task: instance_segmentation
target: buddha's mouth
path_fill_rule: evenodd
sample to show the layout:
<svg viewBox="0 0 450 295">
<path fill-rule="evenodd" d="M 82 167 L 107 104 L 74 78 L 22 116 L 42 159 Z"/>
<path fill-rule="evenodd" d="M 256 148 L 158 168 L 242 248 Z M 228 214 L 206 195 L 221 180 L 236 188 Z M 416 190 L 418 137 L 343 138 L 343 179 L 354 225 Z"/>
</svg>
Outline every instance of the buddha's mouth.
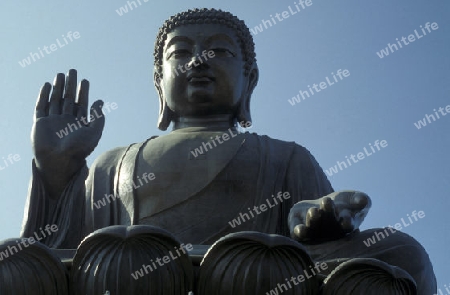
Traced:
<svg viewBox="0 0 450 295">
<path fill-rule="evenodd" d="M 215 81 L 216 80 L 212 77 L 208 75 L 199 73 L 193 73 L 195 74 L 188 75 L 187 79 L 190 84 L 207 84 Z"/>
<path fill-rule="evenodd" d="M 188 78 L 189 83 L 204 83 L 213 82 L 213 79 L 209 77 L 193 77 L 189 79 Z"/>
</svg>

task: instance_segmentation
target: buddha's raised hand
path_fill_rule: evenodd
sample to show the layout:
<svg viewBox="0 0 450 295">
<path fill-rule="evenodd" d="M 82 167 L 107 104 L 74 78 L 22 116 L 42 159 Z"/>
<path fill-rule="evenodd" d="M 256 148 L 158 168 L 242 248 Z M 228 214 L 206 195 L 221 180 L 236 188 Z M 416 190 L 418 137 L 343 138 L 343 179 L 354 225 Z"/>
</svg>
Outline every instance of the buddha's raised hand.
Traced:
<svg viewBox="0 0 450 295">
<path fill-rule="evenodd" d="M 105 119 L 101 109 L 103 102 L 99 100 L 93 103 L 88 117 L 88 104 L 89 84 L 88 80 L 82 80 L 76 94 L 77 74 L 76 70 L 71 69 L 65 78 L 64 74 L 58 73 L 55 78 L 52 92 L 50 83 L 45 83 L 41 89 L 37 100 L 31 136 L 33 150 L 37 166 L 44 174 L 55 173 L 65 174 L 63 178 L 69 178 L 83 166 L 86 158 L 98 144 L 103 130 Z M 54 183 L 55 177 L 50 177 L 49 181 Z M 69 179 L 58 179 L 65 182 Z"/>
<path fill-rule="evenodd" d="M 371 200 L 369 196 L 364 193 L 356 191 L 342 191 L 335 192 L 316 200 L 308 200 L 299 202 L 294 205 L 291 210 L 288 219 L 291 237 L 301 242 L 310 242 L 310 243 L 334 240 L 344 236 L 359 228 L 365 217 L 366 217 L 371 206 Z"/>
</svg>

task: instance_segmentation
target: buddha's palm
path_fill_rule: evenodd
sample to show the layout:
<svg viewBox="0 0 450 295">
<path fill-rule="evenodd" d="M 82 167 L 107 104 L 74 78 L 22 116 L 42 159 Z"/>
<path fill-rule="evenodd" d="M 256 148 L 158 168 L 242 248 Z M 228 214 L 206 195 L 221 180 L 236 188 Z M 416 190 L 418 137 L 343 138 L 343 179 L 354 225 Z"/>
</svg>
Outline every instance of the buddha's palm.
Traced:
<svg viewBox="0 0 450 295">
<path fill-rule="evenodd" d="M 76 70 L 70 70 L 65 80 L 64 74 L 59 73 L 55 78 L 52 92 L 50 83 L 47 83 L 41 88 L 36 106 L 33 126 L 31 136 L 33 151 L 35 155 L 37 165 L 44 169 L 65 174 L 69 176 L 76 172 L 84 164 L 84 160 L 94 149 L 97 145 L 101 136 L 105 120 L 101 110 L 102 101 L 97 101 L 92 105 L 90 121 L 87 110 L 88 102 L 89 82 L 86 80 L 81 81 L 78 92 L 78 97 L 76 97 L 76 92 L 77 74 Z"/>
<path fill-rule="evenodd" d="M 371 200 L 369 196 L 361 192 L 355 191 L 342 191 L 333 193 L 316 200 L 301 201 L 294 205 L 291 210 L 288 219 L 291 237 L 301 242 L 308 242 L 313 243 L 334 240 L 344 236 L 359 228 L 367 214 L 371 206 Z"/>
</svg>

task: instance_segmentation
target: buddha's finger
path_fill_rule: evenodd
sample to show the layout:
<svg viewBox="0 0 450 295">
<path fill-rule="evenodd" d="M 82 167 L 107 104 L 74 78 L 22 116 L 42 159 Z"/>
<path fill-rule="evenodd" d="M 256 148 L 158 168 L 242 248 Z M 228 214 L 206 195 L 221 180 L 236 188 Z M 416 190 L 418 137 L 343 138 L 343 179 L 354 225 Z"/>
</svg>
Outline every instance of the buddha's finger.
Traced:
<svg viewBox="0 0 450 295">
<path fill-rule="evenodd" d="M 91 116 L 89 117 L 93 119 L 89 122 L 89 127 L 94 129 L 96 134 L 98 134 L 97 135 L 99 139 L 101 135 L 104 127 L 105 121 L 105 117 L 102 111 L 103 101 L 101 100 L 96 100 L 92 105 L 90 111 Z"/>
<path fill-rule="evenodd" d="M 62 113 L 64 114 L 75 115 L 74 112 L 74 108 L 76 95 L 77 77 L 77 71 L 74 69 L 70 69 L 67 75 L 64 94 L 63 107 Z"/>
<path fill-rule="evenodd" d="M 64 89 L 65 75 L 62 73 L 58 73 L 55 78 L 53 84 L 53 90 L 50 99 L 49 113 L 50 115 L 55 114 L 60 114 L 61 112 L 61 107 L 60 109 L 62 97 Z"/>
<path fill-rule="evenodd" d="M 314 206 L 317 206 L 317 204 L 312 204 L 309 200 L 308 202 L 304 201 L 303 201 L 296 203 L 291 209 L 289 215 L 292 215 L 297 217 L 301 219 L 300 220 L 304 221 L 308 212 L 309 209 Z"/>
<path fill-rule="evenodd" d="M 295 227 L 300 224 L 303 224 L 304 222 L 304 221 L 293 208 L 289 214 L 288 219 L 288 221 L 289 229 L 292 237 Z"/>
<path fill-rule="evenodd" d="M 335 203 L 332 199 L 328 197 L 323 197 L 320 203 L 320 210 L 321 210 L 326 214 L 331 216 L 335 218 L 338 216 L 337 207 L 336 209 Z"/>
<path fill-rule="evenodd" d="M 49 101 L 48 101 L 51 89 L 51 84 L 47 82 L 41 87 L 39 95 L 36 103 L 35 112 L 35 120 L 42 117 L 46 117 L 48 108 Z"/>
<path fill-rule="evenodd" d="M 362 192 L 358 191 L 343 191 L 336 195 L 335 201 L 339 208 L 340 207 L 358 211 L 361 210 L 367 206 L 371 207 L 371 204 L 370 199 L 368 195 Z"/>
<path fill-rule="evenodd" d="M 307 214 L 306 216 L 305 225 L 310 228 L 312 228 L 317 227 L 321 220 L 322 214 L 319 208 L 314 207 L 309 209 Z"/>
<path fill-rule="evenodd" d="M 361 210 L 362 209 L 371 207 L 371 201 L 370 197 L 366 194 L 362 192 L 356 192 L 351 196 L 350 201 L 350 203 L 353 208 Z"/>
<path fill-rule="evenodd" d="M 303 224 L 298 224 L 294 229 L 294 237 L 292 238 L 299 240 L 304 240 L 308 238 L 308 228 Z"/>
<path fill-rule="evenodd" d="M 83 79 L 80 83 L 78 89 L 78 94 L 77 96 L 78 98 L 77 105 L 78 103 L 77 118 L 80 119 L 83 117 L 87 117 L 88 104 L 89 98 L 89 90 L 90 84 L 89 86 L 89 81 L 85 79 Z"/>
<path fill-rule="evenodd" d="M 346 214 L 340 218 L 340 222 L 341 228 L 343 231 L 343 232 L 348 233 L 354 230 L 354 221 L 351 215 L 350 214 Z"/>
</svg>

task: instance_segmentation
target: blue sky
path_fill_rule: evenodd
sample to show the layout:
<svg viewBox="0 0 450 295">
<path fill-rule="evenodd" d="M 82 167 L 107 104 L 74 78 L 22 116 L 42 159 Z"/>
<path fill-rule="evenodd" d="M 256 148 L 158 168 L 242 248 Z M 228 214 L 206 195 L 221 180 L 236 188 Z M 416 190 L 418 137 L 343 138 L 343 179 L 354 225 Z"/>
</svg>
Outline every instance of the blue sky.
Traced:
<svg viewBox="0 0 450 295">
<path fill-rule="evenodd" d="M 39 89 L 44 82 L 53 80 L 56 73 L 76 68 L 80 77 L 91 81 L 90 102 L 98 99 L 117 104 L 118 108 L 107 113 L 105 129 L 99 145 L 89 159 L 89 164 L 101 153 L 118 146 L 141 141 L 153 135 L 164 134 L 156 129 L 158 102 L 153 83 L 153 44 L 158 28 L 166 18 L 175 13 L 192 7 L 212 7 L 232 11 L 253 29 L 284 11 L 287 17 L 254 36 L 260 75 L 259 83 L 252 98 L 253 131 L 283 140 L 294 141 L 308 148 L 323 168 L 328 170 L 340 161 L 374 146 L 376 140 L 387 142 L 387 146 L 328 177 L 336 190 L 351 189 L 364 191 L 372 197 L 373 207 L 361 229 L 382 227 L 400 222 L 415 210 L 424 212 L 426 216 L 402 229 L 423 244 L 432 259 L 440 288 L 450 283 L 450 266 L 448 217 L 450 178 L 449 136 L 450 118 L 444 109 L 450 102 L 450 50 L 450 2 L 441 0 L 428 3 L 423 1 L 312 1 L 310 5 L 293 15 L 289 9 L 296 10 L 294 1 L 257 1 L 248 3 L 241 1 L 192 0 L 188 2 L 168 0 L 144 2 L 120 16 L 116 11 L 128 2 L 116 0 L 99 3 L 78 0 L 77 4 L 48 1 L 44 4 L 28 1 L 18 2 L 2 2 L 0 11 L 2 43 L 1 57 L 0 138 L 0 176 L 1 199 L 0 214 L 0 239 L 19 236 L 31 168 L 30 135 L 34 105 Z M 288 100 L 311 86 L 332 78 L 339 69 L 349 71 L 349 76 L 292 106 Z M 415 33 L 415 29 L 421 37 L 382 58 L 376 53 L 400 39 Z M 56 43 L 58 39 L 62 46 L 22 68 L 19 62 L 46 46 Z M 445 114 L 418 129 L 415 124 L 441 107 Z M 438 28 L 424 35 L 421 29 L 428 22 L 437 24 Z M 4 162 L 10 153 L 21 158 L 5 168 Z M 78 32 L 78 39 L 62 39 L 69 32 Z"/>
</svg>

